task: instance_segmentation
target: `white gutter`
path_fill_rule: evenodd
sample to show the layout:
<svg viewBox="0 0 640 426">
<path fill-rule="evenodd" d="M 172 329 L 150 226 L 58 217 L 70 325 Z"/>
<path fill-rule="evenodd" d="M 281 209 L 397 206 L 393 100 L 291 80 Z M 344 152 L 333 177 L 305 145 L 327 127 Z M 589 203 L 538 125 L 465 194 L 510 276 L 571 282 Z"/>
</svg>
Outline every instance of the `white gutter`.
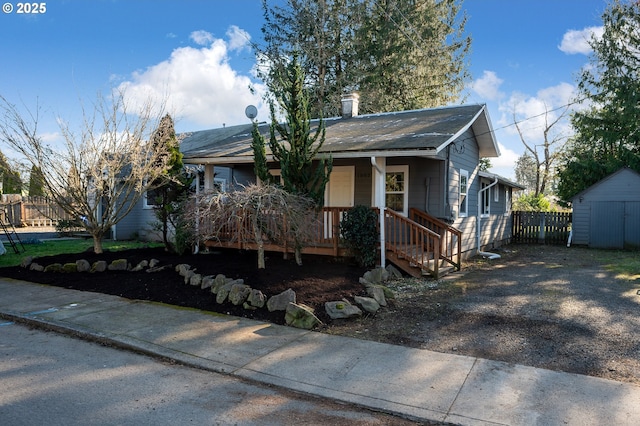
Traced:
<svg viewBox="0 0 640 426">
<path fill-rule="evenodd" d="M 482 193 L 489 190 L 492 187 L 498 183 L 498 178 L 494 175 L 494 182 L 484 188 L 480 189 L 478 192 L 477 207 L 478 205 L 477 218 L 477 254 L 487 258 L 491 260 L 495 259 L 499 259 L 501 257 L 499 254 L 481 251 L 481 224 L 482 202 Z"/>
<path fill-rule="evenodd" d="M 383 269 L 386 265 L 386 256 L 385 227 L 384 192 L 384 173 L 377 163 L 375 155 L 370 157 L 371 164 L 377 172 L 377 175 L 382 177 L 379 179 L 374 179 L 374 187 L 376 191 L 374 195 L 374 203 L 379 210 L 380 247 L 380 265 Z"/>
</svg>

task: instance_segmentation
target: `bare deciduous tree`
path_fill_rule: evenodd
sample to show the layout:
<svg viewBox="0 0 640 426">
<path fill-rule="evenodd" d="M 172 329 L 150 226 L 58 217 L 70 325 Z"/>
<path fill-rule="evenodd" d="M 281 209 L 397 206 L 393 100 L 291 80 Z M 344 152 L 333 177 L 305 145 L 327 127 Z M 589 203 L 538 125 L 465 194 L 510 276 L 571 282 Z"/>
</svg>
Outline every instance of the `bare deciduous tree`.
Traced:
<svg viewBox="0 0 640 426">
<path fill-rule="evenodd" d="M 198 223 L 203 225 L 198 227 L 198 238 L 218 240 L 225 236 L 236 242 L 248 242 L 255 243 L 258 249 L 258 269 L 265 269 L 264 245 L 265 241 L 281 245 L 293 246 L 297 263 L 302 265 L 301 250 L 305 242 L 311 239 L 313 233 L 317 228 L 317 212 L 314 201 L 307 197 L 290 193 L 273 185 L 253 184 L 228 192 L 206 192 L 198 195 L 188 214 L 191 223 Z"/>
<path fill-rule="evenodd" d="M 516 113 L 514 108 L 513 114 L 514 124 L 518 132 L 521 141 L 525 147 L 525 155 L 529 154 L 535 163 L 535 188 L 534 195 L 545 194 L 548 186 L 553 177 L 554 169 L 560 157 L 561 151 L 561 141 L 566 140 L 566 136 L 552 131 L 553 127 L 563 120 L 568 112 L 569 106 L 566 106 L 558 116 L 550 122 L 550 110 L 546 109 L 544 115 L 544 120 L 543 141 L 541 145 L 535 145 L 528 143 L 520 126 L 516 118 Z"/>
<path fill-rule="evenodd" d="M 82 124 L 77 132 L 67 123 L 58 120 L 63 141 L 59 146 L 48 145 L 38 133 L 39 107 L 24 114 L 4 97 L 0 96 L 0 139 L 40 171 L 49 196 L 69 214 L 81 220 L 88 233 L 93 237 L 95 253 L 102 253 L 102 240 L 109 230 L 128 214 L 152 184 L 166 169 L 167 155 L 154 149 L 149 137 L 160 121 L 162 114 L 150 102 L 132 111 L 125 101 L 124 93 L 118 92 L 110 100 L 100 96 L 90 112 L 83 108 Z"/>
</svg>

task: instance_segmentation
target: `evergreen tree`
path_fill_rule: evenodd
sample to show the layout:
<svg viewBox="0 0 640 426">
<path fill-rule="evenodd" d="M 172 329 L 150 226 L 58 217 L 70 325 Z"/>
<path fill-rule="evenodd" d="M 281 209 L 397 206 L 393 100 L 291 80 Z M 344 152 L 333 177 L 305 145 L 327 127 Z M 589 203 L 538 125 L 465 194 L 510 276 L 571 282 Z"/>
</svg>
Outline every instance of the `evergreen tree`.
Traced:
<svg viewBox="0 0 640 426">
<path fill-rule="evenodd" d="M 2 194 L 22 194 L 22 181 L 19 172 L 13 168 L 4 154 L 0 152 L 0 178 L 2 181 Z"/>
<path fill-rule="evenodd" d="M 312 117 L 340 116 L 340 98 L 346 92 L 357 90 L 361 95 L 360 109 L 365 113 L 412 109 L 440 106 L 457 101 L 465 83 L 469 76 L 465 59 L 472 40 L 463 36 L 466 17 L 458 18 L 460 0 L 288 0 L 285 5 L 271 7 L 263 0 L 265 23 L 262 29 L 267 46 L 261 56 L 269 63 L 268 72 L 262 74 L 263 79 L 272 84 L 277 81 L 277 75 L 296 51 L 300 51 L 300 63 L 309 84 Z"/>
<path fill-rule="evenodd" d="M 45 196 L 46 194 L 45 186 L 44 177 L 41 170 L 37 166 L 32 166 L 30 174 L 29 186 L 29 190 L 28 195 L 31 196 Z"/>
<path fill-rule="evenodd" d="M 183 232 L 182 227 L 178 226 L 177 221 L 181 209 L 181 205 L 190 188 L 193 178 L 184 169 L 182 159 L 184 155 L 180 152 L 178 140 L 175 133 L 173 120 L 168 113 L 161 120 L 158 128 L 154 133 L 151 140 L 156 150 L 164 154 L 157 160 L 165 164 L 167 168 L 163 175 L 156 179 L 155 188 L 147 193 L 148 201 L 155 206 L 155 213 L 159 223 L 164 245 L 166 250 L 182 252 L 185 248 L 178 244 L 180 239 L 177 234 L 175 247 L 169 239 L 169 233 L 171 226 L 178 233 Z"/>
<path fill-rule="evenodd" d="M 578 87 L 580 96 L 590 102 L 587 109 L 573 113 L 572 124 L 575 130 L 575 137 L 569 144 L 567 155 L 559 175 L 558 195 L 565 201 L 623 166 L 628 166 L 640 172 L 640 87 L 640 3 L 621 0 L 613 0 L 603 14 L 604 33 L 601 39 L 592 39 L 590 43 L 593 49 L 589 67 L 584 68 L 581 73 Z"/>
<path fill-rule="evenodd" d="M 308 95 L 304 86 L 305 78 L 296 54 L 287 66 L 284 73 L 280 74 L 278 84 L 272 87 L 272 92 L 285 116 L 285 123 L 278 123 L 275 103 L 271 105 L 271 118 L 269 147 L 275 160 L 281 165 L 281 186 L 290 193 L 307 196 L 315 201 L 318 206 L 323 204 L 325 187 L 328 181 L 332 166 L 332 160 L 320 159 L 313 163 L 325 139 L 325 125 L 321 119 L 314 132 L 311 127 Z M 264 144 L 264 140 L 254 126 L 253 141 L 254 159 L 256 174 L 262 181 L 273 182 L 273 178 L 268 174 Z"/>
</svg>

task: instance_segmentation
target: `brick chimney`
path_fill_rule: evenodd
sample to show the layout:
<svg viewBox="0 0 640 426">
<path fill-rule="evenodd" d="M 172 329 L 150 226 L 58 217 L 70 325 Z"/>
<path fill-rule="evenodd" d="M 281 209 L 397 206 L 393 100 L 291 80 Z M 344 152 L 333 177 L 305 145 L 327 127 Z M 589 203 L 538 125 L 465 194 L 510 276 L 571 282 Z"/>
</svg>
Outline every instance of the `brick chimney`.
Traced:
<svg viewBox="0 0 640 426">
<path fill-rule="evenodd" d="M 342 118 L 349 118 L 357 116 L 358 114 L 359 97 L 358 93 L 353 92 L 349 94 L 343 95 L 341 100 L 342 104 Z"/>
</svg>

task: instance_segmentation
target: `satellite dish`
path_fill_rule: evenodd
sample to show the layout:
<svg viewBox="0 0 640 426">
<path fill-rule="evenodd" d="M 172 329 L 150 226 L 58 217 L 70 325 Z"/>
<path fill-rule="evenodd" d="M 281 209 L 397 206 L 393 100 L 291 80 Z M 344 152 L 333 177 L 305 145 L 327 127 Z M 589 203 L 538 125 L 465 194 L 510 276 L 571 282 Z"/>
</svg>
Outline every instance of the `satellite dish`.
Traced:
<svg viewBox="0 0 640 426">
<path fill-rule="evenodd" d="M 251 120 L 252 120 L 257 117 L 257 109 L 254 105 L 250 105 L 246 107 L 245 111 L 245 115 Z"/>
</svg>

